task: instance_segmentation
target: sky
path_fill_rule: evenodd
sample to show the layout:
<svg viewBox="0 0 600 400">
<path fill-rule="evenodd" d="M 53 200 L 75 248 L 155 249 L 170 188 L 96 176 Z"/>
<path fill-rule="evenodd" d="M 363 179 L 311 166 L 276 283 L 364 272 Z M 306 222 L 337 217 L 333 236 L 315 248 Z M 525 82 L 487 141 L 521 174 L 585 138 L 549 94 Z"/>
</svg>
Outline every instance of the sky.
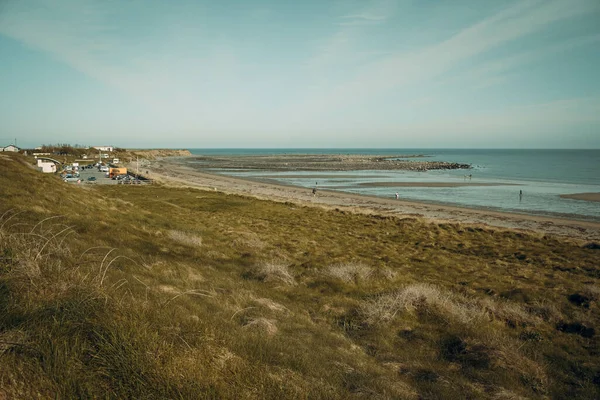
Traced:
<svg viewBox="0 0 600 400">
<path fill-rule="evenodd" d="M 243 1 L 159 0 L 0 0 L 0 145 L 36 146 L 57 143 L 144 148 L 351 148 L 600 148 L 600 0 L 450 0 L 339 0 L 247 0 Z"/>
</svg>

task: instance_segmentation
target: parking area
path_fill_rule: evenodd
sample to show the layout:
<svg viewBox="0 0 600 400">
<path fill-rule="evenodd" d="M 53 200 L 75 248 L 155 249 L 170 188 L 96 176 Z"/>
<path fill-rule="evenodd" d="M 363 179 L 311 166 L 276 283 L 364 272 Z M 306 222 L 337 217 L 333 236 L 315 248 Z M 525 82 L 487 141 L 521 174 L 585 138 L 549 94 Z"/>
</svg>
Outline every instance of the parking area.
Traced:
<svg viewBox="0 0 600 400">
<path fill-rule="evenodd" d="M 147 181 L 134 179 L 134 177 L 130 175 L 124 178 L 121 175 L 120 179 L 113 179 L 106 176 L 107 172 L 99 171 L 97 167 L 88 168 L 84 168 L 80 167 L 78 172 L 80 173 L 78 178 L 72 177 L 67 182 L 77 184 L 78 179 L 80 182 L 80 184 L 99 184 L 104 185 L 108 184 L 112 185 L 121 184 L 144 184 L 149 182 Z"/>
<path fill-rule="evenodd" d="M 111 179 L 106 176 L 106 172 L 100 172 L 97 167 L 91 168 L 79 168 L 79 178 L 82 184 L 117 184 L 117 181 Z"/>
</svg>

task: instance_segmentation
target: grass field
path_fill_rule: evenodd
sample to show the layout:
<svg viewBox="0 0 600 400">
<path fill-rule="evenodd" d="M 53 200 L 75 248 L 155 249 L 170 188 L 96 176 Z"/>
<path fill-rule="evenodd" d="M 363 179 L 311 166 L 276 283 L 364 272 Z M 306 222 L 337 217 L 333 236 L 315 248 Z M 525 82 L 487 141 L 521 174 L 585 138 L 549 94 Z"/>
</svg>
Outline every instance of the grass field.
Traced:
<svg viewBox="0 0 600 400">
<path fill-rule="evenodd" d="M 246 399 L 313 398 L 336 399 L 361 398 L 480 398 L 487 399 L 554 398 L 600 398 L 600 348 L 596 330 L 600 319 L 600 249 L 564 239 L 457 224 L 436 224 L 413 218 L 367 216 L 198 190 L 152 185 L 67 185 L 55 177 L 36 172 L 21 155 L 1 155 L 0 169 L 0 398 L 237 398 Z"/>
</svg>

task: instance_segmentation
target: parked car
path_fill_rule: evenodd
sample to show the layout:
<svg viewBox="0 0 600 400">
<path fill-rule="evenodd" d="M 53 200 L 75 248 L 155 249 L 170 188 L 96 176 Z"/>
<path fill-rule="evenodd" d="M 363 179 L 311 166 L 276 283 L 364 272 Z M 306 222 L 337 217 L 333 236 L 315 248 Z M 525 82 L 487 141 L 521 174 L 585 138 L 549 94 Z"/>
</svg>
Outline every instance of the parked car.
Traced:
<svg viewBox="0 0 600 400">
<path fill-rule="evenodd" d="M 95 176 L 91 176 L 87 178 L 87 181 L 96 181 L 96 177 Z"/>
</svg>

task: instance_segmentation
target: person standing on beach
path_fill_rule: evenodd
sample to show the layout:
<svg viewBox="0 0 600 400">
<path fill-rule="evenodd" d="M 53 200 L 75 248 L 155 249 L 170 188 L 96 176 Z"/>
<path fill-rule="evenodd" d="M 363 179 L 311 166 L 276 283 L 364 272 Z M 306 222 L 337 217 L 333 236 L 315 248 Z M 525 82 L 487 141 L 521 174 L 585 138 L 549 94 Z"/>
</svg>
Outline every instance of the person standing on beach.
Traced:
<svg viewBox="0 0 600 400">
<path fill-rule="evenodd" d="M 395 196 L 396 200 L 400 199 L 399 198 L 399 193 L 397 192 L 396 191 Z"/>
<path fill-rule="evenodd" d="M 521 189 L 519 192 L 519 201 L 523 200 L 522 199 L 523 193 Z"/>
</svg>

